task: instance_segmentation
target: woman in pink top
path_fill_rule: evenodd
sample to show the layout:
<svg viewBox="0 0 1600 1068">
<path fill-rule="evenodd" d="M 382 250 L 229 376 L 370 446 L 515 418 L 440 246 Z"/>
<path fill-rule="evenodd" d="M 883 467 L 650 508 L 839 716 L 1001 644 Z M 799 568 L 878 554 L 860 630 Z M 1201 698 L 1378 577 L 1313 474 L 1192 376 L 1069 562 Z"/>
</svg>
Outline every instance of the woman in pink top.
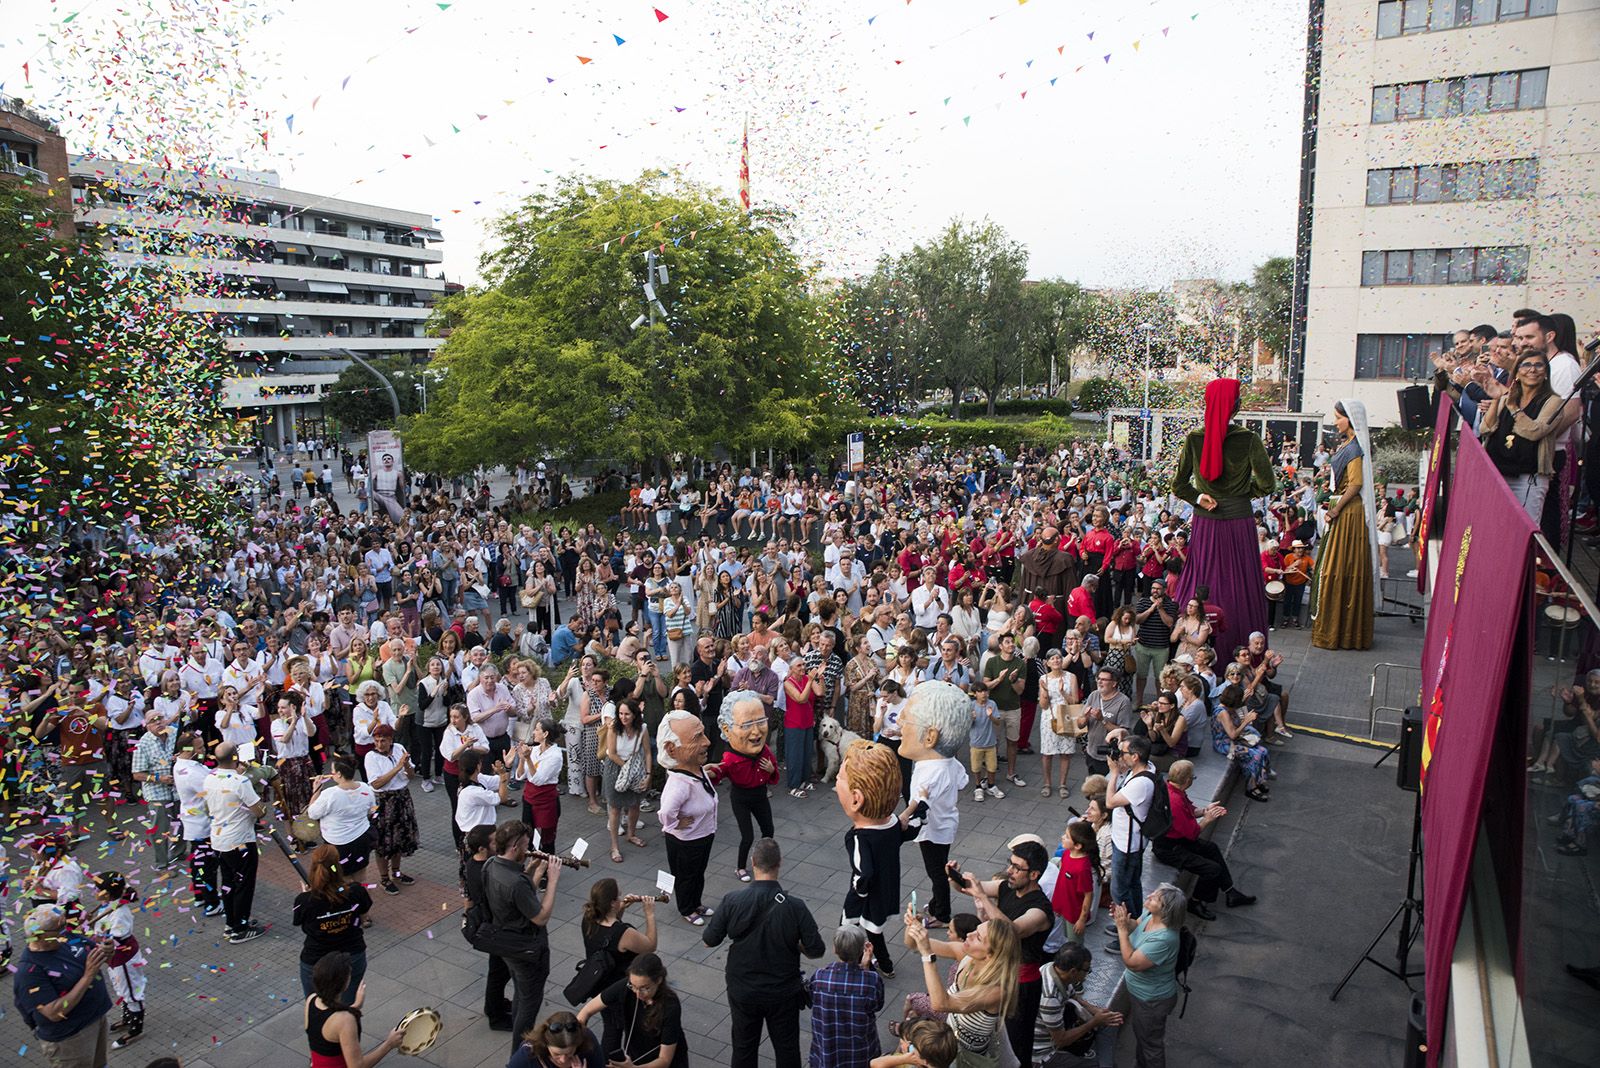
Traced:
<svg viewBox="0 0 1600 1068">
<path fill-rule="evenodd" d="M 786 694 L 784 754 L 786 759 L 787 779 L 790 795 L 797 798 L 804 798 L 813 786 L 808 782 L 815 726 L 815 699 L 823 693 L 823 680 L 821 671 L 815 678 L 807 674 L 804 661 L 797 658 L 784 682 Z"/>
</svg>

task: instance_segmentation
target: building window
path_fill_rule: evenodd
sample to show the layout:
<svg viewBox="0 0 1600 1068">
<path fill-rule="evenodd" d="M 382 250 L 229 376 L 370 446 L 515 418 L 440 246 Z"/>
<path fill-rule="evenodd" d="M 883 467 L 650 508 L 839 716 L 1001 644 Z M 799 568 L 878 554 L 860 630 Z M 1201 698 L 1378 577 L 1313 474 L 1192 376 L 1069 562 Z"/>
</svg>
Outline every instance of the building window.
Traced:
<svg viewBox="0 0 1600 1068">
<path fill-rule="evenodd" d="M 1378 206 L 1398 204 L 1467 202 L 1480 200 L 1521 199 L 1534 197 L 1537 188 L 1538 162 L 1534 157 L 1497 161 L 1373 169 L 1367 172 L 1367 206 Z"/>
<path fill-rule="evenodd" d="M 1363 253 L 1361 279 L 1362 287 L 1417 285 L 1521 285 L 1526 283 L 1529 254 L 1527 246 L 1369 251 Z"/>
<path fill-rule="evenodd" d="M 1453 342 L 1449 335 L 1402 334 L 1361 334 L 1357 336 L 1355 379 L 1424 379 L 1432 374 L 1430 355 L 1450 348 Z"/>
<path fill-rule="evenodd" d="M 1377 37 L 1383 39 L 1415 34 L 1476 26 L 1555 14 L 1558 0 L 1383 0 L 1378 5 Z"/>
<path fill-rule="evenodd" d="M 1377 86 L 1373 89 L 1371 119 L 1373 124 L 1453 117 L 1504 111 L 1544 108 L 1548 81 L 1548 67 L 1528 70 Z"/>
</svg>

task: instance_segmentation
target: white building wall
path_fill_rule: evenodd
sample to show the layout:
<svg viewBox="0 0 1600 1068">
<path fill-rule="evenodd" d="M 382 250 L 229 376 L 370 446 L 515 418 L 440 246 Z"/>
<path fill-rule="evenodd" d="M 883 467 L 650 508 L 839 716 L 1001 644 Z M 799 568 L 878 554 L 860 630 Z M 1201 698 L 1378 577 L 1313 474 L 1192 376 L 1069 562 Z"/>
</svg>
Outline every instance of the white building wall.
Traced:
<svg viewBox="0 0 1600 1068">
<path fill-rule="evenodd" d="M 1355 379 L 1357 334 L 1443 334 L 1485 322 L 1509 329 L 1511 310 L 1526 307 L 1572 314 L 1583 337 L 1600 325 L 1600 0 L 1560 0 L 1554 16 L 1377 39 L 1378 0 L 1327 0 L 1309 277 L 1303 411 L 1326 410 L 1343 396 L 1363 400 L 1376 426 L 1398 419 L 1395 395 L 1410 379 Z M 1544 109 L 1371 124 L 1373 86 L 1545 67 L 1551 68 Z M 1539 159 L 1538 185 L 1534 198 L 1423 205 L 1366 206 L 1367 169 L 1522 158 Z M 1526 285 L 1361 286 L 1362 251 L 1530 245 Z"/>
</svg>

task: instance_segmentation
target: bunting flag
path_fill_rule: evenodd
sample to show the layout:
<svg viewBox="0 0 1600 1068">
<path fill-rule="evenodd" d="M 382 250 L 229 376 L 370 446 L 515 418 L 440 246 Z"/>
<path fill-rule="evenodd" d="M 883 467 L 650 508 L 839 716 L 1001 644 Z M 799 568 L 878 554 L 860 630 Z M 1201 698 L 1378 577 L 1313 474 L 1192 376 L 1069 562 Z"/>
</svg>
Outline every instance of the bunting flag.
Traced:
<svg viewBox="0 0 1600 1068">
<path fill-rule="evenodd" d="M 742 209 L 748 214 L 751 206 L 749 156 L 748 129 L 748 117 L 746 116 L 743 130 L 739 176 L 739 196 Z"/>
</svg>

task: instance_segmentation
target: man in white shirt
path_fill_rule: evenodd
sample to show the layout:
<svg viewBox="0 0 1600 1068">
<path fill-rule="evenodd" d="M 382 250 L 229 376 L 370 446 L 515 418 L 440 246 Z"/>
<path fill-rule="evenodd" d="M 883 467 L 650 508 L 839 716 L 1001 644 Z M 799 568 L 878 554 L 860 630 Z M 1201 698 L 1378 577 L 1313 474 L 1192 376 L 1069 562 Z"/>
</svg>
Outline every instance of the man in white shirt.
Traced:
<svg viewBox="0 0 1600 1068">
<path fill-rule="evenodd" d="M 894 633 L 893 619 L 895 614 L 891 605 L 881 603 L 876 610 L 873 626 L 869 627 L 866 634 L 869 650 L 877 663 L 880 671 L 886 671 L 889 666 L 887 660 L 887 650 Z"/>
<path fill-rule="evenodd" d="M 911 604 L 913 612 L 913 623 L 919 630 L 930 631 L 935 629 L 939 614 L 951 611 L 951 601 L 949 592 L 944 588 L 937 585 L 937 574 L 931 566 L 923 570 L 920 584 L 911 594 Z"/>
<path fill-rule="evenodd" d="M 825 571 L 825 580 L 829 590 L 843 590 L 847 594 L 849 610 L 853 613 L 859 612 L 862 604 L 862 588 L 867 578 L 864 566 L 854 558 L 854 549 L 850 546 L 845 546 L 839 550 L 836 562 Z"/>
<path fill-rule="evenodd" d="M 1542 354 L 1546 357 L 1549 383 L 1558 400 L 1565 399 L 1565 405 L 1557 433 L 1553 473 L 1547 491 L 1540 525 L 1545 537 L 1560 546 L 1560 517 L 1566 456 L 1569 448 L 1576 446 L 1572 429 L 1582 414 L 1582 400 L 1574 391 L 1582 375 L 1582 369 L 1575 356 L 1559 350 L 1557 324 L 1547 315 L 1520 319 L 1513 331 L 1512 344 L 1518 363 L 1527 356 Z"/>
<path fill-rule="evenodd" d="M 501 682 L 499 670 L 491 664 L 482 668 L 475 686 L 466 694 L 470 720 L 481 727 L 489 744 L 491 757 L 498 760 L 509 747 L 509 722 L 516 709 L 510 688 Z"/>
<path fill-rule="evenodd" d="M 1111 812 L 1113 854 L 1110 875 L 1113 902 L 1123 904 L 1135 917 L 1143 912 L 1142 865 L 1146 841 L 1142 826 L 1149 814 L 1156 785 L 1154 773 L 1148 765 L 1150 747 L 1148 738 L 1124 733 L 1114 765 L 1115 781 L 1105 801 Z"/>
<path fill-rule="evenodd" d="M 179 736 L 175 750 L 171 773 L 176 794 L 185 850 L 190 859 L 191 880 L 197 892 L 197 903 L 207 917 L 223 913 L 222 897 L 218 877 L 218 860 L 210 845 L 211 825 L 204 786 L 211 772 L 203 762 L 205 746 L 196 734 L 185 732 Z"/>
<path fill-rule="evenodd" d="M 243 641 L 236 641 L 232 647 L 233 659 L 223 670 L 221 676 L 221 685 L 234 687 L 238 692 L 242 710 L 246 710 L 249 718 L 254 719 L 258 715 L 257 708 L 263 695 L 265 673 L 259 664 L 250 658 L 248 644 Z"/>
<path fill-rule="evenodd" d="M 218 882 L 222 890 L 228 940 L 231 944 L 249 941 L 264 933 L 264 928 L 251 918 L 259 857 L 255 821 L 265 811 L 265 804 L 249 779 L 241 770 L 235 745 L 223 743 L 216 749 L 216 768 L 204 779 L 203 792 L 211 827 L 211 844 L 219 865 Z"/>
</svg>

